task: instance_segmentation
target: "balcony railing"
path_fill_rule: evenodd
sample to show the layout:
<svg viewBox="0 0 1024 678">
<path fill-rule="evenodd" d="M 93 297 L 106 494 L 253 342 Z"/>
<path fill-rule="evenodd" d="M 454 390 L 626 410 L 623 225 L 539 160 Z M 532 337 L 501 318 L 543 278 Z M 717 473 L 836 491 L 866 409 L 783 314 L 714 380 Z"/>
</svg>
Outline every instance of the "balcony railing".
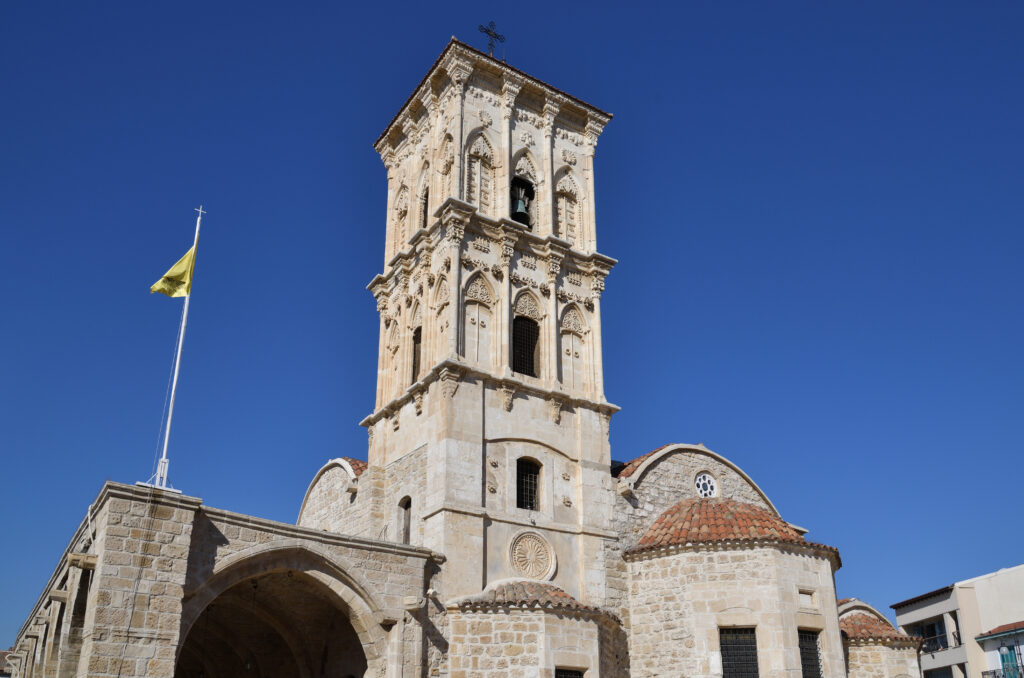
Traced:
<svg viewBox="0 0 1024 678">
<path fill-rule="evenodd" d="M 961 641 L 957 632 L 953 632 L 949 637 L 945 634 L 923 638 L 922 651 L 926 653 L 932 653 L 959 646 Z M 1024 678 L 1024 676 L 1017 676 L 1009 677 L 1004 678 Z"/>
<path fill-rule="evenodd" d="M 982 678 L 1024 678 L 1024 665 L 1018 664 L 1015 666 L 1005 666 L 1000 669 L 991 670 L 982 672 Z"/>
</svg>

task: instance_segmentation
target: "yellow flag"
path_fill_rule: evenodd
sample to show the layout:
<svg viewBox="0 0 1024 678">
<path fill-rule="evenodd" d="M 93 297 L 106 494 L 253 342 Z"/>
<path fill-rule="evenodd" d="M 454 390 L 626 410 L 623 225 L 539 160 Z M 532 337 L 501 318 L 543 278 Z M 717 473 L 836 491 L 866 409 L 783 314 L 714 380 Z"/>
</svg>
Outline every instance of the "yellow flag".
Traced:
<svg viewBox="0 0 1024 678">
<path fill-rule="evenodd" d="M 184 297 L 190 293 L 193 273 L 195 254 L 195 245 L 188 252 L 165 273 L 163 277 L 151 286 L 151 293 L 159 292 L 169 297 Z"/>
</svg>

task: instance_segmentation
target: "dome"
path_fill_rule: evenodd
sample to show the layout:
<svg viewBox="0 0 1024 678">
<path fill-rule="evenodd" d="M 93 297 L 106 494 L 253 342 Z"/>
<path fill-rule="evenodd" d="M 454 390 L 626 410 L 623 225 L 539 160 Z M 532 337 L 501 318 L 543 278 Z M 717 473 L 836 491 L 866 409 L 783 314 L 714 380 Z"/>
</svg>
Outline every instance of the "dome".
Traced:
<svg viewBox="0 0 1024 678">
<path fill-rule="evenodd" d="M 688 499 L 678 502 L 660 515 L 635 546 L 628 552 L 633 553 L 659 549 L 664 547 L 721 542 L 745 542 L 758 541 L 809 546 L 819 550 L 824 549 L 832 553 L 838 562 L 838 551 L 832 547 L 806 542 L 800 532 L 766 508 L 726 498 Z"/>
</svg>

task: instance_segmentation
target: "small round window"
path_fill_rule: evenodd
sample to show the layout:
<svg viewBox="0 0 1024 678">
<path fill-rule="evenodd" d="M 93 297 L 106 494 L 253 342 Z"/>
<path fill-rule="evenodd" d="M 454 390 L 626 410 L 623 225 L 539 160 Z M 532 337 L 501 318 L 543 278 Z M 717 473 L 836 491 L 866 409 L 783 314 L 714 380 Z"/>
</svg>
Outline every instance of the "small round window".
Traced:
<svg viewBox="0 0 1024 678">
<path fill-rule="evenodd" d="M 717 492 L 717 484 L 715 479 L 709 472 L 700 472 L 695 478 L 695 488 L 699 497 L 704 498 L 710 498 L 716 496 Z"/>
</svg>

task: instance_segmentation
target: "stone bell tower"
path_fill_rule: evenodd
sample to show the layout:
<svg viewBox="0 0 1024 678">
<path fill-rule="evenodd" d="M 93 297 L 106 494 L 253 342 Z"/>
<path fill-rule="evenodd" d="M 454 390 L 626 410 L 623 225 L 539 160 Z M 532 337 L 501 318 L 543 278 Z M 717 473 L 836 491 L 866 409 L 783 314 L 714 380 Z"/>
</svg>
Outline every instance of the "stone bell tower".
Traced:
<svg viewBox="0 0 1024 678">
<path fill-rule="evenodd" d="M 611 532 L 612 491 L 608 427 L 616 407 L 605 400 L 602 370 L 600 295 L 614 260 L 597 252 L 594 192 L 594 156 L 597 139 L 612 116 L 453 39 L 374 145 L 386 165 L 388 183 L 384 269 L 370 284 L 380 315 L 377 392 L 374 412 L 363 421 L 370 435 L 369 465 L 383 470 L 379 512 L 388 539 L 426 546 L 447 556 L 439 584 L 445 597 L 477 593 L 494 581 L 510 578 L 550 580 L 581 600 L 599 603 L 605 598 L 604 555 Z"/>
</svg>

